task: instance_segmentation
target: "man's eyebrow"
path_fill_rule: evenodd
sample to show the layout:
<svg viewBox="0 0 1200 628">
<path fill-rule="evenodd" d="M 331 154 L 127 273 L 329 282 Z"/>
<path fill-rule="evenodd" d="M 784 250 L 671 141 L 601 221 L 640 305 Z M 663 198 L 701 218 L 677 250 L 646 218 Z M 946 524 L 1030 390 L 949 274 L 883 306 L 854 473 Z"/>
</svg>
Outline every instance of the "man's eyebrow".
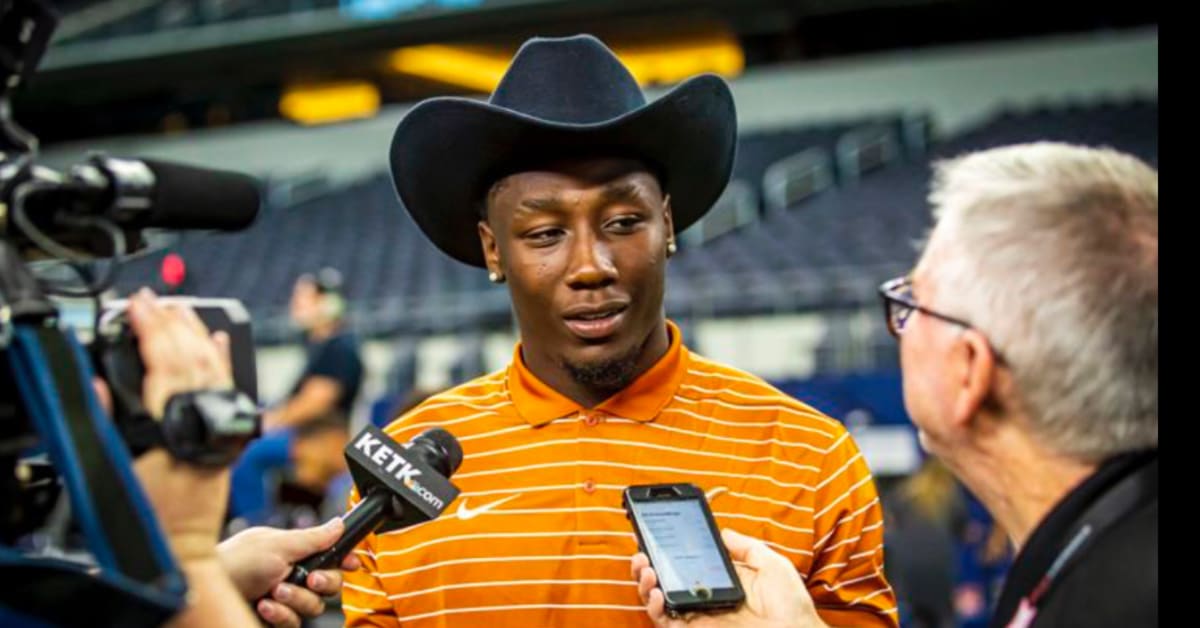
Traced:
<svg viewBox="0 0 1200 628">
<path fill-rule="evenodd" d="M 565 204 L 561 198 L 557 196 L 539 196 L 522 199 L 517 205 L 516 209 L 519 211 L 532 211 L 561 212 L 565 211 Z"/>
<path fill-rule="evenodd" d="M 647 201 L 643 186 L 641 186 L 629 181 L 620 181 L 606 185 L 602 193 L 602 198 L 605 203 L 613 203 L 623 201 Z"/>
</svg>

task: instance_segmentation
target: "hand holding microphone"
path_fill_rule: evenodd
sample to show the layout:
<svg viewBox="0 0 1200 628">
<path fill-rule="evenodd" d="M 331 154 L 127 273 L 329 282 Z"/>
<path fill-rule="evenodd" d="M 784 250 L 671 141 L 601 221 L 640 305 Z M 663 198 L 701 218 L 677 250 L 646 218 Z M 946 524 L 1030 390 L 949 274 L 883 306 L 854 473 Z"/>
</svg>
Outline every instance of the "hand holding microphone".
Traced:
<svg viewBox="0 0 1200 628">
<path fill-rule="evenodd" d="M 463 456 L 461 446 L 453 435 L 442 428 L 434 427 L 423 432 L 402 446 L 374 426 L 368 426 L 347 445 L 345 455 L 362 500 L 343 517 L 344 533 L 329 549 L 298 562 L 285 580 L 292 585 L 305 586 L 309 572 L 338 566 L 358 543 L 369 534 L 378 530 L 395 530 L 436 518 L 457 497 L 459 490 L 447 480 L 460 466 Z"/>
<path fill-rule="evenodd" d="M 165 528 L 174 551 L 202 599 L 177 620 L 178 625 L 205 625 L 217 608 L 224 608 L 229 625 L 246 625 L 228 603 L 231 593 L 242 599 L 260 598 L 255 607 L 272 625 L 298 626 L 300 617 L 321 614 L 323 603 L 319 597 L 336 593 L 340 586 L 338 567 L 354 568 L 355 559 L 349 553 L 365 536 L 379 529 L 397 529 L 436 518 L 459 494 L 447 478 L 461 465 L 463 453 L 457 439 L 443 428 L 431 428 L 402 445 L 371 425 L 348 444 L 345 454 L 362 500 L 346 517 L 324 526 L 303 530 L 250 529 L 216 546 L 221 514 L 228 490 L 227 469 L 212 469 L 175 462 L 162 449 L 149 452 L 137 460 L 138 473 Z M 139 346 L 147 365 L 147 383 L 154 372 L 162 376 L 162 385 L 146 385 L 145 406 L 160 413 L 171 393 L 196 387 L 231 386 L 232 378 L 222 342 L 207 340 L 201 324 L 186 312 L 167 312 L 146 295 L 138 296 L 131 307 L 131 324 L 144 342 Z M 188 359 L 193 368 L 165 368 Z M 190 345 L 203 339 L 210 343 L 203 351 Z M 204 356 L 205 369 L 193 367 L 197 356 Z M 204 496 L 180 501 L 179 495 Z M 319 547 L 328 549 L 302 558 Z"/>
<path fill-rule="evenodd" d="M 217 548 L 219 561 L 242 597 L 251 602 L 258 600 L 256 610 L 262 619 L 277 627 L 299 627 L 304 619 L 320 616 L 325 610 L 324 597 L 338 594 L 342 584 L 342 573 L 336 568 L 313 572 L 301 587 L 283 582 L 295 562 L 313 553 L 328 549 L 341 535 L 344 528 L 341 518 L 335 518 L 321 525 L 299 529 L 279 529 L 267 527 L 255 527 L 244 530 L 220 543 Z M 349 570 L 359 569 L 358 557 L 352 554 L 342 561 L 339 568 Z"/>
</svg>

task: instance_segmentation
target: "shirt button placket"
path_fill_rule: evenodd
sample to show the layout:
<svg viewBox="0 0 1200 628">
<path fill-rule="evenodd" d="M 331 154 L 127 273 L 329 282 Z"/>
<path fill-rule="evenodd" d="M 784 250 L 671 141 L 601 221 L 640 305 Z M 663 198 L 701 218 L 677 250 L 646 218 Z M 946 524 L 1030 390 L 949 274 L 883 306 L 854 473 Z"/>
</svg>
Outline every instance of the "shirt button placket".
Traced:
<svg viewBox="0 0 1200 628">
<path fill-rule="evenodd" d="M 604 416 L 602 412 L 591 410 L 585 410 L 580 413 L 583 419 L 584 431 L 589 432 L 588 437 L 592 438 L 596 437 L 594 430 L 590 428 L 595 428 L 603 422 Z M 581 487 L 585 495 L 591 495 L 595 494 L 597 482 L 593 471 L 589 471 L 587 476 L 582 481 Z M 586 443 L 582 446 L 589 460 L 595 459 L 594 452 L 595 446 L 591 443 Z"/>
</svg>

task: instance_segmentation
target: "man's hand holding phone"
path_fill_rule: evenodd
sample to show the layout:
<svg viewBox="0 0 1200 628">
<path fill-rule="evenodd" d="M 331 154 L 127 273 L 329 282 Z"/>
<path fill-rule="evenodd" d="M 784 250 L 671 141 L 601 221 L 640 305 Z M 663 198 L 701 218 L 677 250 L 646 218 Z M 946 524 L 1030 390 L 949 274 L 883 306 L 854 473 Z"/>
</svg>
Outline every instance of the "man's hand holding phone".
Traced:
<svg viewBox="0 0 1200 628">
<path fill-rule="evenodd" d="M 679 614 L 696 611 L 709 612 L 735 608 L 743 602 L 744 595 L 732 563 L 719 534 L 703 491 L 691 483 L 630 486 L 623 493 L 623 504 L 634 529 L 640 547 L 656 570 L 666 613 Z"/>
<path fill-rule="evenodd" d="M 726 529 L 721 532 L 723 540 L 732 559 L 745 596 L 745 601 L 736 611 L 713 614 L 701 613 L 688 613 L 672 618 L 665 609 L 663 592 L 658 586 L 657 576 L 646 554 L 640 552 L 634 555 L 631 562 L 632 576 L 638 584 L 639 595 L 652 621 L 661 628 L 829 628 L 818 615 L 810 595 L 795 568 L 785 557 L 767 547 L 762 541 Z"/>
<path fill-rule="evenodd" d="M 792 563 L 760 541 L 727 529 L 719 533 L 702 490 L 691 484 L 629 486 L 623 497 L 624 506 L 633 525 L 641 551 L 632 557 L 631 571 L 648 614 L 657 626 L 665 628 L 771 627 L 778 628 L 828 628 L 817 613 L 812 598 Z"/>
</svg>

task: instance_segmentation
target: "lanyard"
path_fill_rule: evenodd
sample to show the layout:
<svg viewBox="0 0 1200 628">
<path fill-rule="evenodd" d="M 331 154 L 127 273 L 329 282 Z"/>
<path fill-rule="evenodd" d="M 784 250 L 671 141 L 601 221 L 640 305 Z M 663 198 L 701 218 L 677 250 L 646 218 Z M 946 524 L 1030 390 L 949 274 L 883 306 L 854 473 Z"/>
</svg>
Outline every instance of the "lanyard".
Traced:
<svg viewBox="0 0 1200 628">
<path fill-rule="evenodd" d="M 1145 464 L 1124 478 L 1085 511 L 1066 545 L 1061 549 L 1047 570 L 1029 594 L 1022 597 L 1017 610 L 1006 628 L 1025 628 L 1031 625 L 1037 614 L 1039 608 L 1053 588 L 1057 578 L 1101 533 L 1126 516 L 1142 503 L 1148 493 L 1157 496 L 1157 459 Z M 1145 490 L 1146 486 L 1153 487 L 1152 491 Z M 1153 468 L 1154 474 L 1145 473 Z"/>
</svg>

